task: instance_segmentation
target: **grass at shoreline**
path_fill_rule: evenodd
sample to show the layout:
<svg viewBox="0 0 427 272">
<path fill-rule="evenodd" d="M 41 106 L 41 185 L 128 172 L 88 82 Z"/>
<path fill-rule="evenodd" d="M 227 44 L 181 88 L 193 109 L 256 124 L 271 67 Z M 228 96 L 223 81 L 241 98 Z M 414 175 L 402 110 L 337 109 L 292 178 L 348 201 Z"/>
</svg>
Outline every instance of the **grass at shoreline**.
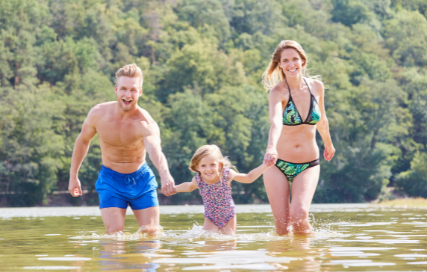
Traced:
<svg viewBox="0 0 427 272">
<path fill-rule="evenodd" d="M 418 197 L 416 198 L 402 198 L 391 200 L 384 201 L 379 203 L 376 204 L 378 205 L 385 206 L 404 207 L 426 207 L 427 209 L 427 200 L 426 198 Z"/>
</svg>

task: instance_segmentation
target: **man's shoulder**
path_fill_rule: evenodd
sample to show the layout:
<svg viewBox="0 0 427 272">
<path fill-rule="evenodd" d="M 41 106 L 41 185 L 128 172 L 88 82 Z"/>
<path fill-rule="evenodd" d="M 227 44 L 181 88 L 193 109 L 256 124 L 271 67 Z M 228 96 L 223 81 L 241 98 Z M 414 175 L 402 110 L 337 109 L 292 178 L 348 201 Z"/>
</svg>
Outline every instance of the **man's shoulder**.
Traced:
<svg viewBox="0 0 427 272">
<path fill-rule="evenodd" d="M 90 124 L 91 124 L 95 125 L 102 117 L 106 116 L 106 113 L 111 110 L 114 106 L 116 102 L 117 101 L 110 101 L 112 102 L 107 102 L 95 105 L 89 112 L 86 121 Z"/>
<path fill-rule="evenodd" d="M 148 112 L 144 109 L 140 107 L 138 107 L 138 120 L 142 126 L 143 130 L 143 136 L 147 136 L 155 134 L 156 135 L 160 133 L 159 127 L 155 121 Z"/>
<path fill-rule="evenodd" d="M 147 110 L 144 109 L 140 107 L 138 107 L 138 117 L 140 121 L 144 124 L 148 125 L 154 123 L 156 123 Z"/>
<path fill-rule="evenodd" d="M 109 110 L 112 109 L 117 102 L 115 101 L 111 101 L 109 102 L 101 103 L 94 106 L 92 108 L 89 112 L 89 116 L 94 115 L 99 115 L 104 113 L 104 112 Z"/>
<path fill-rule="evenodd" d="M 118 101 L 108 101 L 110 102 L 106 102 L 95 105 L 92 109 L 93 110 L 98 110 L 96 111 L 110 109 L 114 107 L 117 102 Z"/>
</svg>

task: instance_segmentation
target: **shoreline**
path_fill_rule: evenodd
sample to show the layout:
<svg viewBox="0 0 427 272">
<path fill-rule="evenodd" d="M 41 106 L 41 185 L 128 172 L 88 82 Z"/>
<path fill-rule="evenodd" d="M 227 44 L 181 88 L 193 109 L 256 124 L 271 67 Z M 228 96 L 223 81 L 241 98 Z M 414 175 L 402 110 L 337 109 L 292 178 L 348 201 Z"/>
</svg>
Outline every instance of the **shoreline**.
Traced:
<svg viewBox="0 0 427 272">
<path fill-rule="evenodd" d="M 414 197 L 410 197 L 406 198 L 399 198 L 392 200 L 388 200 L 376 203 L 374 204 L 377 206 L 383 206 L 401 208 L 426 208 L 427 210 L 427 199 L 425 198 L 420 197 L 412 198 Z"/>
</svg>

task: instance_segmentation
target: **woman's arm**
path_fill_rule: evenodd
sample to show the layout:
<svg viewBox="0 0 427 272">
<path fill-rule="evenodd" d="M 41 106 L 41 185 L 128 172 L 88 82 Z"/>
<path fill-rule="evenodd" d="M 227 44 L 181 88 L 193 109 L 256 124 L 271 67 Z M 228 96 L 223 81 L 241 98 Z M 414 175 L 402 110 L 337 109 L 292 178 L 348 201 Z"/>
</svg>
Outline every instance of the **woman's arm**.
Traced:
<svg viewBox="0 0 427 272">
<path fill-rule="evenodd" d="M 233 180 L 235 180 L 241 183 L 251 183 L 255 181 L 269 166 L 267 166 L 264 162 L 263 164 L 256 168 L 252 170 L 247 174 L 243 173 L 238 173 L 233 170 L 230 170 L 231 178 L 230 176 L 230 181 Z"/>
<path fill-rule="evenodd" d="M 185 182 L 180 184 L 176 186 L 175 187 L 176 192 L 189 192 L 193 191 L 198 188 L 196 180 L 194 176 L 191 182 Z"/>
<path fill-rule="evenodd" d="M 319 105 L 321 113 L 321 118 L 317 124 L 317 129 L 322 138 L 323 141 L 325 146 L 324 157 L 327 161 L 330 161 L 333 157 L 335 153 L 335 149 L 332 143 L 331 137 L 329 131 L 329 125 L 324 105 L 324 88 L 323 84 L 319 81 L 314 81 L 317 90 L 319 90 Z"/>
<path fill-rule="evenodd" d="M 269 107 L 270 123 L 271 125 L 269 133 L 268 144 L 265 156 L 264 157 L 264 164 L 270 166 L 275 164 L 278 157 L 277 150 L 277 143 L 280 136 L 283 125 L 282 124 L 282 98 L 281 87 L 277 86 L 271 90 L 269 96 Z"/>
</svg>

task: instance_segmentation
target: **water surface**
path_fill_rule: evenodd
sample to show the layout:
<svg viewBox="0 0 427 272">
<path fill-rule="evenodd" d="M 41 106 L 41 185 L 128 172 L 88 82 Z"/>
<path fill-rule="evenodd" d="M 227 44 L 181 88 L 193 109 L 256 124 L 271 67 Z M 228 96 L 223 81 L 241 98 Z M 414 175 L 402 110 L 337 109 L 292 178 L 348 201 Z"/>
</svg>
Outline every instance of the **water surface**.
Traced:
<svg viewBox="0 0 427 272">
<path fill-rule="evenodd" d="M 268 205 L 237 205 L 238 225 L 236 237 L 220 235 L 213 235 L 202 230 L 203 218 L 203 206 L 161 206 L 161 223 L 164 229 L 162 236 L 157 238 L 148 238 L 136 232 L 139 227 L 130 211 L 126 219 L 126 234 L 119 236 L 109 236 L 104 234 L 104 228 L 98 207 L 36 208 L 16 208 L 0 209 L 1 226 L 0 239 L 0 266 L 3 271 L 38 271 L 43 270 L 66 271 L 213 271 L 280 271 L 284 270 L 299 271 L 427 271 L 427 210 L 387 208 L 358 204 L 312 205 L 310 219 L 315 231 L 312 237 L 277 236 L 274 232 L 272 212 Z"/>
</svg>

